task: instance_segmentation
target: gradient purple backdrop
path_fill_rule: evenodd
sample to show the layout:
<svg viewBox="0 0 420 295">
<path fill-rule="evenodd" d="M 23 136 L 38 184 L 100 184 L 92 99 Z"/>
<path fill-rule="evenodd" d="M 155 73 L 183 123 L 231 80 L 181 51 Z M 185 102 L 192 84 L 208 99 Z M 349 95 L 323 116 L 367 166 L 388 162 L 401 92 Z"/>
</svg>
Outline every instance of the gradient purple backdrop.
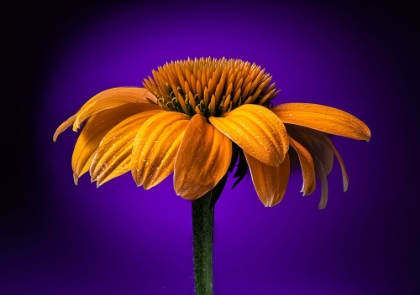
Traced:
<svg viewBox="0 0 420 295">
<path fill-rule="evenodd" d="M 370 9 L 331 5 L 283 4 L 270 5 L 258 0 L 258 5 L 237 5 L 225 3 L 201 5 L 167 4 L 131 4 L 80 6 L 60 22 L 60 31 L 51 29 L 39 60 L 39 94 L 33 130 L 32 154 L 25 156 L 36 158 L 36 185 L 24 202 L 20 216 L 13 218 L 13 227 L 3 223 L 5 238 L 0 245 L 3 254 L 0 282 L 0 294 L 111 294 L 132 295 L 193 294 L 191 204 L 174 194 L 171 177 L 149 191 L 137 188 L 129 173 L 98 188 L 84 175 L 76 187 L 73 182 L 70 160 L 77 134 L 68 130 L 53 144 L 52 136 L 57 126 L 75 112 L 90 97 L 107 88 L 122 86 L 139 86 L 152 70 L 168 61 L 202 56 L 238 58 L 259 64 L 271 74 L 281 92 L 273 103 L 304 102 L 325 104 L 348 111 L 362 120 L 371 128 L 372 138 L 369 143 L 334 137 L 333 141 L 345 161 L 350 179 L 349 190 L 343 194 L 340 168 L 336 161 L 329 179 L 330 198 L 326 210 L 317 210 L 321 190 L 305 198 L 299 194 L 302 180 L 300 170 L 293 172 L 284 200 L 276 207 L 266 208 L 259 202 L 249 175 L 233 191 L 231 177 L 216 206 L 214 257 L 214 294 L 312 294 L 415 294 L 418 289 L 412 253 L 417 247 L 417 228 L 413 226 L 418 205 L 408 155 L 413 147 L 408 139 L 409 129 L 400 132 L 409 121 L 403 111 L 410 93 L 404 85 L 410 80 L 401 61 L 409 61 L 403 46 L 404 35 L 391 29 L 395 26 L 384 21 L 385 12 L 369 18 Z M 400 40 L 401 50 L 394 44 Z"/>
</svg>

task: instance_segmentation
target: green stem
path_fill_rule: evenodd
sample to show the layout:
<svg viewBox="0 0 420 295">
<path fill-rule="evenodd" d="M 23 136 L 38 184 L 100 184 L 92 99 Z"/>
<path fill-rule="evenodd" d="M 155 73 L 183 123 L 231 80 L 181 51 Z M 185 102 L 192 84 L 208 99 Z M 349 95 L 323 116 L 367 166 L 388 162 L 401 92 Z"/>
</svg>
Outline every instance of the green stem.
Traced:
<svg viewBox="0 0 420 295">
<path fill-rule="evenodd" d="M 212 264 L 213 252 L 213 237 L 214 215 L 214 207 L 210 201 L 214 192 L 212 190 L 200 198 L 192 202 L 193 232 L 194 271 L 195 295 L 213 295 L 213 268 Z"/>
</svg>

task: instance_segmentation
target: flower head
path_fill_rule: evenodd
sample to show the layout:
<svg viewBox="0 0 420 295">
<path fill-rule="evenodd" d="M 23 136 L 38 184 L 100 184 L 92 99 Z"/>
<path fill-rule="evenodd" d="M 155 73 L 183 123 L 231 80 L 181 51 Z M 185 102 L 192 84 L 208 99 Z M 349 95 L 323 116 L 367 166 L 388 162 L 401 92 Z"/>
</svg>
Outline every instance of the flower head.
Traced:
<svg viewBox="0 0 420 295">
<path fill-rule="evenodd" d="M 144 80 L 144 88 L 122 87 L 105 90 L 88 100 L 77 112 L 58 127 L 54 135 L 54 142 L 60 133 L 72 125 L 75 132 L 84 124 L 75 146 L 72 158 L 72 167 L 76 184 L 79 177 L 89 171 L 92 179 L 99 185 L 130 171 L 137 185 L 149 190 L 173 173 L 175 193 L 188 200 L 195 200 L 225 181 L 228 173 L 238 166 L 234 176 L 241 180 L 249 169 L 257 195 L 265 206 L 274 206 L 282 200 L 287 187 L 290 171 L 290 153 L 298 155 L 303 177 L 302 195 L 310 195 L 315 189 L 317 176 L 322 186 L 320 208 L 325 208 L 328 196 L 327 175 L 331 172 L 334 155 L 339 161 L 343 175 L 344 191 L 348 186 L 348 178 L 342 158 L 332 143 L 328 134 L 369 141 L 371 132 L 363 122 L 346 112 L 327 106 L 305 103 L 288 103 L 271 106 L 271 101 L 279 92 L 271 81 L 272 77 L 258 66 L 241 60 L 201 58 L 168 63 L 152 72 L 154 76 Z"/>
</svg>

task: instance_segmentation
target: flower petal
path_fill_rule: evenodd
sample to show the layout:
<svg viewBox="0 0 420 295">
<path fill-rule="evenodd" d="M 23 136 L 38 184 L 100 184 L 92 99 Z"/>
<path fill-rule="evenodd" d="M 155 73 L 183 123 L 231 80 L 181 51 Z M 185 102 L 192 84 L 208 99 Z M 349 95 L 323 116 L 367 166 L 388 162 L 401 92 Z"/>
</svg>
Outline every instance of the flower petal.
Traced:
<svg viewBox="0 0 420 295">
<path fill-rule="evenodd" d="M 81 123 L 88 118 L 93 115 L 104 110 L 114 108 L 129 103 L 139 103 L 148 105 L 148 110 L 155 109 L 161 109 L 161 107 L 157 105 L 157 101 L 156 97 L 144 88 L 132 87 L 120 87 L 116 88 L 112 88 L 101 92 L 94 96 L 83 105 L 76 114 L 70 117 L 58 127 L 53 137 L 54 142 L 59 134 L 66 130 L 69 126 L 73 125 L 73 131 L 77 131 L 80 127 Z"/>
<path fill-rule="evenodd" d="M 227 172 L 230 165 L 232 154 L 232 141 L 222 133 L 207 122 L 204 116 L 196 114 L 192 118 L 187 126 L 176 157 L 174 171 L 174 186 L 176 193 L 186 199 L 193 200 L 199 198 L 209 191 L 214 188 Z"/>
<path fill-rule="evenodd" d="M 125 155 L 119 157 L 116 161 L 112 163 L 113 167 L 102 174 L 98 176 L 96 180 L 97 186 L 98 187 L 112 179 L 113 179 L 122 175 L 130 171 L 131 169 L 131 158 L 130 153 L 126 153 Z"/>
<path fill-rule="evenodd" d="M 81 169 L 78 169 L 78 171 L 74 171 L 73 169 L 73 178 L 75 185 L 78 185 L 78 182 L 79 178 L 87 172 L 89 171 L 90 165 L 94 156 L 94 153 L 92 153 L 87 159 L 84 165 Z"/>
<path fill-rule="evenodd" d="M 341 156 L 333 144 L 328 136 L 324 135 L 325 137 L 325 141 L 330 147 L 334 154 L 337 158 L 339 162 L 342 174 L 343 182 L 343 191 L 346 192 L 348 188 L 349 182 L 348 174 L 347 173 L 344 162 Z"/>
<path fill-rule="evenodd" d="M 149 189 L 164 180 L 167 176 L 173 172 L 175 159 L 182 138 L 190 117 L 182 113 L 176 112 L 163 112 L 152 117 L 144 123 L 138 131 L 134 141 L 132 157 L 132 175 L 135 181 L 138 186 L 143 185 L 144 189 Z"/>
<path fill-rule="evenodd" d="M 271 110 L 285 123 L 298 125 L 328 133 L 360 140 L 370 141 L 371 133 L 367 125 L 357 118 L 346 112 L 335 108 L 317 104 L 299 103 L 288 103 L 275 106 Z"/>
<path fill-rule="evenodd" d="M 344 162 L 341 156 L 331 141 L 331 140 L 327 134 L 314 130 L 303 127 L 297 126 L 293 126 L 293 128 L 289 128 L 292 126 L 288 126 L 288 132 L 294 136 L 299 136 L 312 154 L 317 156 L 320 160 L 323 166 L 325 174 L 328 176 L 332 170 L 334 158 L 334 154 L 336 156 L 339 162 L 342 173 L 343 180 L 343 184 L 344 192 L 348 190 L 348 183 L 349 181 Z"/>
<path fill-rule="evenodd" d="M 147 119 L 163 111 L 164 110 L 154 110 L 139 113 L 129 117 L 110 130 L 102 140 L 96 151 L 90 167 L 90 173 L 93 181 L 97 181 L 98 186 L 113 178 L 123 174 L 131 170 L 131 155 L 134 139 L 138 130 Z M 111 175 L 114 177 L 107 177 Z"/>
<path fill-rule="evenodd" d="M 323 165 L 326 175 L 330 174 L 332 170 L 334 161 L 334 155 L 333 151 L 330 146 L 326 140 L 327 136 L 325 133 L 315 130 L 299 126 L 291 125 L 287 125 L 287 130 L 290 136 L 301 143 L 309 151 L 312 156 L 317 156 L 320 160 Z"/>
<path fill-rule="evenodd" d="M 328 185 L 327 176 L 325 172 L 324 168 L 320 160 L 316 157 L 313 157 L 314 161 L 315 169 L 317 175 L 321 182 L 321 190 L 322 188 L 321 194 L 321 198 L 319 203 L 318 206 L 319 209 L 323 209 L 326 207 L 328 200 Z"/>
<path fill-rule="evenodd" d="M 257 193 L 262 203 L 267 207 L 274 206 L 281 202 L 287 188 L 290 171 L 290 165 L 289 156 L 287 153 L 283 162 L 276 167 L 267 165 L 261 162 L 249 154 L 244 152 L 247 161 L 254 186 Z"/>
<path fill-rule="evenodd" d="M 142 105 L 135 103 L 131 103 L 107 110 L 106 110 L 90 117 L 83 128 L 76 142 L 72 157 L 72 164 L 75 180 L 88 171 L 95 151 L 103 138 L 113 127 L 128 117 L 137 113 L 144 111 L 146 105 Z"/>
<path fill-rule="evenodd" d="M 259 105 L 245 104 L 229 112 L 224 113 L 222 117 L 210 117 L 209 120 L 214 126 L 228 137 L 247 153 L 261 162 L 267 165 L 274 166 L 278 166 L 284 159 L 289 147 L 288 138 L 285 127 L 281 120 L 272 112 L 268 109 Z"/>
<path fill-rule="evenodd" d="M 313 160 L 312 157 L 306 148 L 298 142 L 289 136 L 289 142 L 298 155 L 301 168 L 302 172 L 303 182 L 301 192 L 303 192 L 303 196 L 306 196 L 310 194 L 315 190 L 316 186 L 316 180 Z"/>
<path fill-rule="evenodd" d="M 56 141 L 58 136 L 63 132 L 70 126 L 73 124 L 75 119 L 76 119 L 76 115 L 70 116 L 67 120 L 60 124 L 58 128 L 56 130 L 53 136 L 53 140 L 54 142 Z"/>
</svg>

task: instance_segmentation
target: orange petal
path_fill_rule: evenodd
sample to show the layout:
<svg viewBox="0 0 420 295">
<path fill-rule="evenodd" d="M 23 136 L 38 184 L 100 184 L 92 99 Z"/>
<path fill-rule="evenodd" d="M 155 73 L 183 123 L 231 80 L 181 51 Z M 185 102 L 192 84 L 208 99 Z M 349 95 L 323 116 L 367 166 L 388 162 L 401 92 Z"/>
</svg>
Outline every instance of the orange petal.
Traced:
<svg viewBox="0 0 420 295">
<path fill-rule="evenodd" d="M 289 136 L 289 142 L 298 155 L 301 168 L 302 172 L 303 182 L 301 192 L 303 192 L 303 196 L 306 196 L 310 194 L 315 190 L 316 186 L 316 181 L 315 174 L 314 165 L 312 157 L 306 148 L 298 142 Z"/>
<path fill-rule="evenodd" d="M 196 114 L 192 118 L 187 126 L 176 157 L 174 171 L 174 185 L 176 193 L 186 199 L 193 200 L 199 198 L 209 191 L 214 188 L 217 184 L 227 172 L 229 167 L 232 155 L 232 142 L 216 128 L 209 124 L 204 116 Z"/>
<path fill-rule="evenodd" d="M 281 202 L 287 188 L 290 171 L 290 165 L 289 156 L 287 153 L 283 162 L 276 167 L 267 165 L 245 152 L 244 153 L 247 161 L 254 186 L 260 200 L 267 207 L 274 206 Z"/>
<path fill-rule="evenodd" d="M 149 92 L 145 88 L 131 87 L 119 87 L 106 90 L 99 93 L 86 102 L 77 113 L 69 118 L 58 127 L 54 135 L 53 140 L 55 141 L 59 134 L 61 133 L 73 124 L 73 131 L 77 131 L 80 127 L 81 123 L 88 118 L 93 115 L 104 110 L 114 108 L 129 103 L 140 103 L 149 105 L 148 110 L 153 109 L 161 109 L 157 104 L 157 99 Z"/>
<path fill-rule="evenodd" d="M 89 118 L 82 130 L 76 142 L 72 157 L 72 166 L 75 178 L 76 179 L 89 170 L 90 164 L 94 153 L 104 136 L 116 125 L 128 117 L 137 113 L 144 111 L 146 105 L 142 105 L 134 103 L 130 103 L 112 109 L 106 110 Z"/>
<path fill-rule="evenodd" d="M 76 119 L 76 115 L 74 115 L 70 117 L 65 121 L 61 124 L 59 126 L 56 130 L 53 136 L 53 140 L 54 142 L 56 141 L 58 136 L 63 132 L 70 126 L 73 124 L 75 119 Z"/>
<path fill-rule="evenodd" d="M 78 185 L 78 179 L 87 172 L 89 171 L 90 165 L 94 156 L 94 153 L 92 153 L 87 159 L 84 165 L 85 166 L 81 166 L 82 168 L 78 170 L 73 172 L 73 179 L 75 184 Z"/>
<path fill-rule="evenodd" d="M 275 106 L 271 110 L 285 123 L 298 125 L 328 133 L 354 139 L 370 141 L 371 133 L 367 125 L 357 118 L 346 112 L 335 108 L 317 104 L 299 103 L 287 103 Z"/>
<path fill-rule="evenodd" d="M 289 125 L 287 127 L 288 132 L 294 139 L 298 141 L 305 146 L 305 148 L 309 151 L 311 155 L 318 157 L 323 165 L 326 175 L 329 175 L 332 170 L 334 161 L 334 154 L 330 146 L 326 140 L 326 134 L 319 131 L 299 126 Z"/>
<path fill-rule="evenodd" d="M 284 159 L 289 147 L 288 136 L 284 125 L 280 119 L 270 110 L 260 105 L 245 104 L 229 112 L 224 113 L 222 117 L 210 117 L 209 120 L 214 126 L 228 137 L 247 153 L 261 162 L 271 166 L 278 166 Z"/>
<path fill-rule="evenodd" d="M 331 141 L 328 137 L 328 136 L 323 135 L 325 136 L 325 143 L 326 141 L 329 145 L 334 154 L 337 158 L 339 162 L 342 174 L 343 182 L 343 191 L 346 192 L 348 188 L 349 182 L 348 174 L 347 173 L 344 162 L 341 156 Z"/>
<path fill-rule="evenodd" d="M 323 210 L 326 206 L 328 201 L 328 185 L 327 176 L 324 170 L 324 168 L 320 160 L 316 157 L 313 157 L 314 161 L 315 169 L 317 175 L 321 182 L 321 190 L 322 188 L 320 203 L 319 201 L 318 208 Z"/>
<path fill-rule="evenodd" d="M 138 131 L 134 141 L 132 157 L 132 175 L 135 181 L 138 186 L 143 185 L 144 189 L 149 189 L 164 180 L 167 176 L 173 172 L 175 159 L 182 138 L 190 117 L 182 113 L 176 112 L 163 112 L 152 117 L 146 121 Z"/>
<path fill-rule="evenodd" d="M 152 116 L 164 111 L 162 110 L 154 110 L 140 113 L 129 117 L 110 130 L 102 140 L 96 151 L 90 167 L 90 173 L 93 181 L 97 181 L 98 186 L 113 178 L 121 175 L 131 170 L 131 155 L 134 139 L 137 133 L 137 132 L 144 122 Z"/>
<path fill-rule="evenodd" d="M 107 182 L 130 171 L 131 169 L 131 158 L 130 153 L 126 153 L 125 155 L 119 157 L 116 161 L 112 163 L 113 167 L 104 173 L 98 176 L 96 180 L 97 186 L 98 187 Z"/>
</svg>

